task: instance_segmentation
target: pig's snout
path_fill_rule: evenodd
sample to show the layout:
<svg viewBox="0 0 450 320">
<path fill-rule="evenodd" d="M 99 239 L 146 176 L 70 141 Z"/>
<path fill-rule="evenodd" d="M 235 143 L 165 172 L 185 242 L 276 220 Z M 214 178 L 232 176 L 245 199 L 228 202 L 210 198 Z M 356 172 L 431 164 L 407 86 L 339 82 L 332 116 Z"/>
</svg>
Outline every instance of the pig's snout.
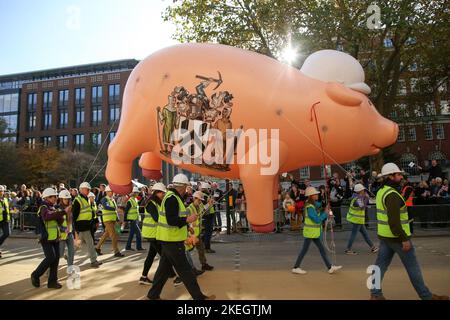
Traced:
<svg viewBox="0 0 450 320">
<path fill-rule="evenodd" d="M 375 132 L 376 132 L 374 140 L 373 147 L 379 150 L 374 150 L 376 154 L 380 149 L 390 146 L 395 143 L 397 139 L 398 135 L 399 129 L 398 125 L 396 123 L 382 117 L 381 121 L 381 125 L 377 126 Z"/>
</svg>

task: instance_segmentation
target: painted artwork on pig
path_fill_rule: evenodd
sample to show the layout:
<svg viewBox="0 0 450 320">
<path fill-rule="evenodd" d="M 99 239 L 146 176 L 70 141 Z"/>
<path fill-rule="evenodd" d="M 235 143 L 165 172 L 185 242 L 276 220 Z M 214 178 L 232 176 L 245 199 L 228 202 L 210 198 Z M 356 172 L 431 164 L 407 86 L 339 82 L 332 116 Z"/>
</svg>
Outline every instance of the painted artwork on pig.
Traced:
<svg viewBox="0 0 450 320">
<path fill-rule="evenodd" d="M 358 61 L 346 53 L 332 50 L 322 50 L 309 55 L 300 70 L 263 55 L 237 48 L 215 44 L 181 44 L 158 51 L 140 62 L 130 75 L 124 93 L 121 118 L 116 137 L 109 146 L 106 176 L 113 191 L 123 194 L 131 191 L 131 164 L 137 157 L 144 176 L 156 180 L 161 178 L 161 160 L 174 164 L 183 169 L 209 176 L 242 180 L 247 200 L 247 217 L 255 232 L 273 232 L 273 200 L 277 199 L 279 175 L 302 167 L 347 162 L 369 155 L 373 155 L 396 141 L 398 130 L 397 124 L 381 116 L 368 98 L 371 89 L 364 83 L 364 71 Z M 225 154 L 226 163 L 218 163 L 216 155 Z M 311 113 L 313 104 L 318 122 L 312 120 Z M 201 163 L 192 162 L 201 159 Z"/>
</svg>

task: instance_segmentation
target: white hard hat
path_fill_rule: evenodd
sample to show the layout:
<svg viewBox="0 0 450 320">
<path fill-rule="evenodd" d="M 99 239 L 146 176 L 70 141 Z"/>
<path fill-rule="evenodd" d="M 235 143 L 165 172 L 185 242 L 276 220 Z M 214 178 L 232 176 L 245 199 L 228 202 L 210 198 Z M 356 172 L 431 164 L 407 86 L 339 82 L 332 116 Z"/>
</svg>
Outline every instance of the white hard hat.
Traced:
<svg viewBox="0 0 450 320">
<path fill-rule="evenodd" d="M 386 176 L 397 173 L 404 174 L 405 172 L 399 169 L 399 168 L 396 164 L 392 163 L 386 163 L 382 168 L 381 172 L 381 176 Z"/>
<path fill-rule="evenodd" d="M 158 191 L 167 192 L 165 185 L 163 183 L 157 182 L 159 183 L 155 183 L 151 188 L 151 191 Z"/>
<path fill-rule="evenodd" d="M 305 196 L 308 197 L 312 195 L 319 194 L 321 193 L 314 187 L 307 187 L 305 191 Z"/>
<path fill-rule="evenodd" d="M 71 199 L 71 196 L 69 191 L 65 189 L 63 191 L 62 189 L 59 193 L 58 197 L 62 199 Z"/>
<path fill-rule="evenodd" d="M 94 197 L 95 199 L 95 194 L 91 192 L 88 194 L 88 197 Z"/>
<path fill-rule="evenodd" d="M 206 182 L 201 182 L 200 188 L 203 189 L 210 189 L 210 184 Z"/>
<path fill-rule="evenodd" d="M 369 86 L 365 82 L 365 77 L 364 70 L 359 62 L 355 58 L 348 54 L 337 50 L 320 50 L 309 55 L 304 62 L 300 70 L 304 74 L 312 78 L 326 82 L 338 82 L 349 88 L 365 94 L 370 94 L 371 90 Z"/>
<path fill-rule="evenodd" d="M 140 192 L 138 188 L 139 187 L 134 186 L 132 192 L 133 193 L 139 193 Z"/>
<path fill-rule="evenodd" d="M 358 185 L 357 183 L 354 187 L 354 192 L 356 192 L 357 193 L 362 191 L 366 189 L 363 185 L 358 183 Z"/>
<path fill-rule="evenodd" d="M 112 192 L 112 191 L 109 185 L 107 185 L 105 189 L 105 192 Z"/>
<path fill-rule="evenodd" d="M 45 198 L 53 196 L 58 196 L 58 194 L 56 190 L 52 188 L 47 188 L 43 191 L 42 196 L 42 198 Z"/>
<path fill-rule="evenodd" d="M 179 185 L 177 186 L 183 185 L 181 186 L 186 186 L 190 185 L 190 183 L 186 175 L 185 175 L 181 173 L 175 175 L 172 182 L 175 185 Z"/>
<path fill-rule="evenodd" d="M 0 191 L 4 191 L 3 192 L 5 191 L 5 187 L 2 185 L 0 185 Z"/>
<path fill-rule="evenodd" d="M 89 183 L 87 182 L 82 182 L 79 187 L 79 189 L 85 188 L 90 189 L 91 189 L 91 187 Z"/>
<path fill-rule="evenodd" d="M 196 191 L 195 193 L 194 191 L 193 197 L 196 198 L 203 200 L 204 198 L 204 193 L 203 193 L 200 191 Z"/>
</svg>

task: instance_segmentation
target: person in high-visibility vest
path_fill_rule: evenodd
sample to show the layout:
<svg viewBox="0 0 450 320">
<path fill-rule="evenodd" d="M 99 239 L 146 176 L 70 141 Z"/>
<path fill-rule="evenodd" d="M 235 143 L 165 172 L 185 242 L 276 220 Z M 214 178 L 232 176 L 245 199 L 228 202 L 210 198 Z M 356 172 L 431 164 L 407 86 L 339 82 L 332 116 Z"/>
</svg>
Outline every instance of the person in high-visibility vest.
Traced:
<svg viewBox="0 0 450 320">
<path fill-rule="evenodd" d="M 156 239 L 156 234 L 159 212 L 161 210 L 160 206 L 167 190 L 164 184 L 160 183 L 155 183 L 151 188 L 151 195 L 143 200 L 139 208 L 140 214 L 143 214 L 142 237 L 149 240 L 150 246 L 144 265 L 141 278 L 139 280 L 139 284 L 149 285 L 153 282 L 148 278 L 148 274 L 155 258 L 158 253 L 161 257 L 161 245 Z"/>
<path fill-rule="evenodd" d="M 211 271 L 215 267 L 208 265 L 205 253 L 205 248 L 204 244 L 202 240 L 202 234 L 204 231 L 204 227 L 203 227 L 201 214 L 204 213 L 205 208 L 202 202 L 204 195 L 202 192 L 198 191 L 193 194 L 193 202 L 189 205 L 187 209 L 193 214 L 197 215 L 197 220 L 191 224 L 194 231 L 194 235 L 199 239 L 195 247 L 197 250 L 200 263 L 202 267 L 201 268 L 202 271 Z"/>
<path fill-rule="evenodd" d="M 129 222 L 129 227 L 130 229 L 126 247 L 126 250 L 135 251 L 131 247 L 134 235 L 136 235 L 136 250 L 141 251 L 145 250 L 142 246 L 141 231 L 138 224 L 139 222 L 139 215 L 138 208 L 139 210 L 139 205 L 137 197 L 139 196 L 139 189 L 134 186 L 132 194 L 128 200 L 126 204 L 125 210 L 124 219 Z"/>
<path fill-rule="evenodd" d="M 89 201 L 90 203 L 93 216 L 93 220 L 91 221 L 91 225 L 90 232 L 95 246 L 96 243 L 95 234 L 98 228 L 99 223 L 98 214 L 97 216 L 98 208 L 97 204 L 95 200 L 96 199 L 96 195 L 92 192 L 91 191 L 88 195 Z"/>
<path fill-rule="evenodd" d="M 57 208 L 66 212 L 62 226 L 60 236 L 60 257 L 63 256 L 67 261 L 67 265 L 69 266 L 73 265 L 74 261 L 74 255 L 75 251 L 74 248 L 73 221 L 72 215 L 71 196 L 69 190 L 64 189 L 59 192 L 59 203 Z M 64 256 L 65 248 L 67 245 L 67 256 Z"/>
<path fill-rule="evenodd" d="M 329 273 L 331 274 L 342 268 L 342 266 L 336 266 L 331 264 L 321 240 L 322 232 L 322 222 L 327 219 L 327 213 L 321 210 L 321 202 L 318 201 L 320 192 L 315 187 L 307 187 L 305 191 L 305 195 L 307 198 L 304 209 L 304 219 L 303 231 L 304 241 L 303 246 L 291 271 L 295 274 L 306 274 L 307 272 L 300 267 L 304 257 L 308 251 L 312 241 L 316 245 L 327 268 Z"/>
<path fill-rule="evenodd" d="M 168 279 L 173 273 L 172 266 L 194 300 L 198 300 L 215 299 L 215 295 L 207 296 L 201 292 L 198 282 L 186 257 L 184 243 L 188 235 L 187 225 L 197 220 L 197 216 L 188 212 L 182 199 L 190 183 L 187 177 L 183 174 L 177 174 L 173 179 L 173 188 L 168 190 L 162 201 L 158 219 L 158 223 L 156 231 L 156 240 L 160 241 L 161 245 L 161 257 L 158 268 L 154 277 L 152 286 L 147 295 L 150 300 L 156 300 L 160 299 L 160 295 L 163 288 Z"/>
<path fill-rule="evenodd" d="M 357 252 L 352 250 L 352 246 L 358 232 L 360 232 L 366 242 L 369 246 L 372 253 L 376 253 L 378 251 L 378 247 L 374 245 L 369 236 L 367 230 L 365 226 L 366 220 L 365 222 L 366 210 L 369 198 L 366 193 L 366 189 L 363 185 L 358 183 L 354 187 L 354 191 L 355 195 L 352 199 L 350 203 L 348 212 L 346 217 L 348 222 L 352 225 L 352 230 L 347 246 L 346 250 L 344 252 L 348 255 L 357 255 Z"/>
<path fill-rule="evenodd" d="M 206 253 L 215 253 L 216 251 L 211 248 L 211 240 L 213 232 L 215 216 L 214 199 L 209 193 L 210 186 L 209 183 L 201 182 L 200 185 L 201 192 L 205 194 L 205 197 L 203 201 L 206 211 L 203 216 L 203 221 L 202 221 L 204 228 L 203 237 L 202 241 L 203 241 L 205 248 Z"/>
<path fill-rule="evenodd" d="M 0 229 L 2 230 L 2 234 L 0 238 L 0 247 L 4 242 L 9 236 L 10 234 L 10 217 L 9 202 L 7 197 L 5 197 L 5 187 L 2 185 L 0 185 Z M 2 256 L 0 251 L 0 253 L 0 259 Z"/>
<path fill-rule="evenodd" d="M 377 219 L 377 231 L 380 242 L 380 247 L 375 264 L 379 269 L 374 273 L 375 282 L 372 286 L 371 291 L 371 300 L 385 300 L 381 287 L 381 283 L 386 272 L 395 254 L 398 254 L 418 295 L 421 299 L 448 300 L 449 296 L 441 296 L 432 294 L 426 286 L 424 282 L 419 263 L 415 254 L 415 250 L 410 239 L 411 235 L 405 201 L 399 192 L 400 183 L 403 178 L 404 172 L 400 170 L 398 166 L 393 163 L 387 163 L 382 167 L 381 174 L 385 178 L 381 188 L 378 191 L 376 197 Z"/>
<path fill-rule="evenodd" d="M 117 206 L 116 202 L 113 198 L 114 193 L 108 185 L 105 190 L 107 194 L 101 201 L 102 209 L 102 220 L 103 226 L 105 230 L 96 247 L 97 254 L 102 255 L 101 248 L 106 239 L 111 238 L 115 258 L 116 257 L 124 257 L 124 254 L 121 253 L 118 247 L 118 235 L 116 230 L 116 226 L 119 222 L 119 218 L 117 212 Z"/>
<path fill-rule="evenodd" d="M 52 188 L 46 188 L 42 194 L 43 202 L 39 208 L 37 214 L 40 226 L 40 243 L 44 252 L 45 258 L 31 274 L 31 282 L 34 287 L 40 287 L 40 277 L 50 268 L 47 286 L 48 288 L 59 289 L 63 287 L 58 281 L 57 273 L 58 269 L 60 254 L 60 248 L 59 244 L 60 238 L 60 227 L 63 223 L 66 212 L 56 210 L 55 205 L 57 201 L 57 191 Z"/>
<path fill-rule="evenodd" d="M 90 184 L 87 182 L 82 182 L 79 187 L 79 194 L 75 196 L 72 202 L 72 214 L 76 233 L 75 238 L 75 242 L 84 243 L 86 244 L 92 268 L 98 268 L 103 262 L 98 261 L 94 243 L 91 232 L 91 228 L 94 218 L 94 216 L 89 198 L 89 195 L 91 188 Z"/>
</svg>

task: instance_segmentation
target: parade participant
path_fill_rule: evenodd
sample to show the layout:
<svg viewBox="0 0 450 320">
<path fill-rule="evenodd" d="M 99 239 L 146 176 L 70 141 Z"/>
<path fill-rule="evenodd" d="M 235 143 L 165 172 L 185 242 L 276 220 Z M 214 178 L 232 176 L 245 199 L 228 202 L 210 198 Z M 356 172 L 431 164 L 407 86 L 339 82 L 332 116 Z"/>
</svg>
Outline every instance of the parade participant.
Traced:
<svg viewBox="0 0 450 320">
<path fill-rule="evenodd" d="M 206 195 L 204 199 L 203 198 L 203 203 L 205 207 L 206 211 L 203 216 L 203 220 L 202 222 L 204 226 L 203 241 L 205 248 L 207 253 L 215 253 L 216 251 L 211 249 L 211 240 L 213 232 L 214 222 L 215 218 L 214 199 L 209 193 L 210 185 L 203 181 L 200 185 L 201 192 Z"/>
<path fill-rule="evenodd" d="M 354 187 L 354 191 L 355 195 L 351 201 L 349 206 L 349 210 L 347 214 L 347 220 L 352 226 L 352 230 L 351 235 L 349 239 L 345 253 L 349 255 L 357 255 L 357 252 L 351 250 L 354 241 L 358 232 L 360 232 L 366 242 L 369 246 L 372 253 L 376 253 L 378 251 L 378 247 L 375 246 L 370 239 L 367 231 L 365 225 L 365 213 L 368 203 L 369 198 L 366 193 L 366 188 L 361 184 L 356 184 Z"/>
<path fill-rule="evenodd" d="M 91 207 L 93 215 L 93 219 L 91 222 L 91 228 L 90 230 L 94 245 L 96 245 L 97 241 L 95 238 L 95 234 L 98 228 L 99 223 L 98 214 L 97 216 L 98 208 L 97 204 L 95 200 L 96 199 L 96 195 L 92 192 L 91 191 L 88 195 L 89 200 Z"/>
<path fill-rule="evenodd" d="M 301 250 L 293 268 L 291 273 L 300 274 L 306 274 L 307 272 L 300 267 L 304 257 L 308 251 L 311 242 L 313 242 L 318 248 L 322 258 L 330 274 L 334 273 L 338 270 L 342 268 L 342 266 L 338 266 L 332 265 L 328 258 L 321 240 L 322 228 L 322 222 L 327 219 L 327 213 L 321 210 L 321 203 L 318 201 L 320 192 L 313 187 L 307 187 L 305 193 L 307 199 L 304 211 L 305 221 L 303 231 L 304 241 L 302 250 Z"/>
<path fill-rule="evenodd" d="M 0 238 L 0 247 L 4 242 L 9 236 L 10 234 L 10 217 L 9 202 L 7 197 L 5 197 L 5 193 L 6 189 L 5 187 L 1 185 L 0 188 L 0 227 L 2 231 L 2 235 Z M 0 251 L 0 258 L 2 257 Z"/>
<path fill-rule="evenodd" d="M 412 209 L 414 196 L 415 196 L 413 187 L 406 178 L 405 180 L 404 178 L 404 183 L 402 183 L 402 190 L 401 194 L 405 201 L 407 208 L 408 214 L 408 218 L 410 221 L 410 232 L 413 233 L 413 223 L 414 225 L 413 218 L 413 211 Z"/>
<path fill-rule="evenodd" d="M 40 243 L 43 249 L 45 257 L 44 259 L 32 273 L 31 278 L 32 285 L 37 288 L 40 287 L 40 277 L 50 268 L 47 286 L 48 288 L 59 289 L 63 287 L 58 281 L 57 273 L 58 269 L 60 254 L 60 246 L 59 242 L 60 238 L 60 230 L 59 226 L 63 223 L 66 212 L 64 211 L 57 211 L 55 208 L 58 192 L 52 188 L 46 188 L 42 194 L 43 202 L 39 208 L 37 215 L 39 219 Z"/>
<path fill-rule="evenodd" d="M 173 189 L 169 189 L 162 200 L 161 209 L 159 213 L 156 237 L 161 243 L 161 257 L 159 265 L 154 278 L 152 287 L 148 293 L 147 297 L 151 300 L 155 300 L 160 299 L 160 294 L 164 286 L 172 272 L 172 265 L 177 273 L 194 300 L 215 299 L 215 296 L 206 296 L 201 291 L 191 267 L 186 257 L 184 242 L 187 238 L 188 232 L 187 225 L 197 220 L 197 215 L 191 215 L 187 216 L 188 212 L 184 205 L 182 199 L 190 182 L 184 174 L 177 174 L 173 179 Z"/>
<path fill-rule="evenodd" d="M 63 256 L 66 258 L 68 267 L 69 266 L 73 265 L 74 259 L 74 246 L 73 223 L 72 211 L 71 200 L 71 196 L 69 191 L 65 189 L 62 189 L 59 194 L 59 202 L 57 208 L 64 211 L 66 213 L 63 218 L 62 228 L 60 235 L 60 257 Z M 66 257 L 64 254 L 66 245 L 68 252 Z"/>
<path fill-rule="evenodd" d="M 72 203 L 72 213 L 74 224 L 75 230 L 77 234 L 77 238 L 82 244 L 82 242 L 86 243 L 87 248 L 91 263 L 91 267 L 98 268 L 102 263 L 97 260 L 97 255 L 94 244 L 91 232 L 91 227 L 94 216 L 88 196 L 90 192 L 91 187 L 88 182 L 84 182 L 80 184 L 79 189 L 80 193 L 75 197 Z"/>
<path fill-rule="evenodd" d="M 420 298 L 426 300 L 448 300 L 449 296 L 441 296 L 432 294 L 426 286 L 424 282 L 420 267 L 415 254 L 415 249 L 410 239 L 411 235 L 406 204 L 404 199 L 399 192 L 400 183 L 403 178 L 404 172 L 400 170 L 396 164 L 392 163 L 387 163 L 382 167 L 381 174 L 384 178 L 382 186 L 377 193 L 376 197 L 377 219 L 378 220 L 377 229 L 378 236 L 380 240 L 380 249 L 376 260 L 375 265 L 379 267 L 381 279 L 380 284 L 395 254 L 398 254 L 409 276 L 411 282 Z M 381 287 L 371 289 L 371 300 L 385 300 Z"/>
<path fill-rule="evenodd" d="M 210 266 L 207 262 L 205 252 L 205 248 L 204 244 L 202 240 L 202 233 L 204 232 L 204 228 L 202 222 L 202 214 L 204 213 L 205 209 L 202 202 L 205 195 L 200 191 L 198 191 L 193 194 L 193 202 L 189 205 L 187 209 L 189 210 L 191 214 L 195 214 L 198 217 L 196 221 L 191 224 L 192 228 L 193 228 L 194 234 L 198 239 L 198 241 L 194 247 L 197 249 L 199 260 L 202 267 L 201 268 L 202 271 L 211 271 L 214 267 Z"/>
<path fill-rule="evenodd" d="M 124 218 L 124 220 L 129 222 L 129 227 L 130 229 L 126 247 L 126 250 L 133 251 L 135 250 L 131 248 L 132 241 L 135 234 L 136 236 L 136 250 L 141 251 L 146 250 L 142 246 L 141 231 L 138 225 L 139 219 L 138 209 L 139 207 L 138 200 L 137 198 L 139 194 L 139 189 L 135 186 L 131 195 L 126 204 Z"/>
<path fill-rule="evenodd" d="M 117 205 L 113 197 L 113 192 L 108 185 L 105 189 L 107 195 L 101 200 L 102 210 L 102 220 L 105 231 L 104 232 L 95 249 L 99 255 L 102 255 L 101 248 L 103 244 L 107 238 L 111 238 L 115 257 L 125 257 L 120 251 L 118 247 L 118 235 L 115 226 L 119 222 L 119 218 L 117 212 Z"/>
<path fill-rule="evenodd" d="M 153 282 L 148 277 L 148 273 L 157 254 L 161 255 L 161 245 L 156 239 L 156 234 L 159 212 L 161 210 L 160 206 L 167 190 L 163 183 L 155 183 L 151 188 L 151 195 L 146 199 L 144 199 L 139 208 L 141 214 L 144 214 L 142 230 L 142 237 L 149 240 L 150 246 L 144 265 L 141 278 L 139 279 L 139 283 L 148 285 Z"/>
</svg>

